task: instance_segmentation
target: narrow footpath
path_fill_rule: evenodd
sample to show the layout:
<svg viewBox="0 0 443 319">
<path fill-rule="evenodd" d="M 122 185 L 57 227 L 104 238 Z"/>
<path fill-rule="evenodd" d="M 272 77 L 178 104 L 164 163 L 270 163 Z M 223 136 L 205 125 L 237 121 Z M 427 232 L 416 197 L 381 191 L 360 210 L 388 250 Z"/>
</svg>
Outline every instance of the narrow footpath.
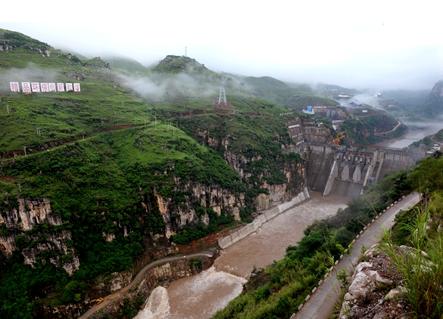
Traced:
<svg viewBox="0 0 443 319">
<path fill-rule="evenodd" d="M 361 254 L 362 246 L 367 248 L 379 242 L 385 230 L 389 229 L 393 226 L 395 217 L 400 211 L 409 209 L 416 205 L 421 199 L 420 194 L 414 192 L 400 200 L 377 219 L 365 230 L 355 242 L 348 255 L 344 256 L 334 269 L 324 281 L 311 296 L 309 300 L 304 305 L 298 313 L 292 315 L 290 319 L 328 319 L 332 312 L 336 303 L 339 299 L 340 293 L 340 284 L 337 278 L 337 273 L 343 269 L 349 274 L 357 264 Z"/>
<path fill-rule="evenodd" d="M 141 282 L 144 277 L 146 272 L 150 269 L 163 264 L 181 259 L 191 259 L 197 257 L 212 257 L 214 253 L 208 250 L 203 252 L 191 254 L 183 256 L 174 256 L 161 259 L 153 262 L 147 265 L 140 270 L 134 278 L 129 285 L 105 297 L 100 303 L 95 305 L 82 315 L 78 319 L 84 319 L 89 318 L 93 315 L 99 311 L 104 308 L 112 302 L 123 299 L 128 291 L 135 287 Z"/>
</svg>

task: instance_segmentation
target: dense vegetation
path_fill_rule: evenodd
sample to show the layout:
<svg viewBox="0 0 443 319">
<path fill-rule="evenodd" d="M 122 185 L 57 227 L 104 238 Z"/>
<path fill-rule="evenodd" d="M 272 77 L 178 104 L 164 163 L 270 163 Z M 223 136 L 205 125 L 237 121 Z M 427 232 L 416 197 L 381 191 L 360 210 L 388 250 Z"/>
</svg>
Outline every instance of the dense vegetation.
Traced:
<svg viewBox="0 0 443 319">
<path fill-rule="evenodd" d="M 72 232 L 72 245 L 80 257 L 81 267 L 70 280 L 63 271 L 52 271 L 48 261 L 49 256 L 39 256 L 44 280 L 22 280 L 34 272 L 19 262 L 23 258 L 19 252 L 4 266 L 0 280 L 0 295 L 5 307 L 0 308 L 1 317 L 13 318 L 26 317 L 24 304 L 33 305 L 32 297 L 44 285 L 47 292 L 51 285 L 56 290 L 48 302 L 53 304 L 78 301 L 96 276 L 130 268 L 136 256 L 143 252 L 144 239 L 164 232 L 164 223 L 156 206 L 151 204 L 154 192 L 174 200 L 174 205 L 178 207 L 188 200 L 190 195 L 183 189 L 176 188 L 174 178 L 180 178 L 184 184 L 192 178 L 192 182 L 219 186 L 235 192 L 243 191 L 244 187 L 234 171 L 215 153 L 200 145 L 179 130 L 163 124 L 141 128 L 104 134 L 43 153 L 29 156 L 19 160 L 2 163 L 0 175 L 13 177 L 13 182 L 3 182 L 1 186 L 10 187 L 8 191 L 2 187 L 1 192 L 6 198 L 0 203 L 2 211 L 7 211 L 15 202 L 15 196 L 6 195 L 15 193 L 24 198 L 50 198 L 54 214 L 62 217 L 64 224 L 60 226 L 49 226 L 32 232 L 44 242 L 46 233 L 53 233 L 66 228 Z M 32 247 L 31 235 L 23 236 L 18 248 Z M 211 224 L 222 224 L 228 221 L 213 214 Z M 115 240 L 107 243 L 102 234 L 115 234 Z M 146 202 L 150 207 L 146 213 L 140 202 Z M 129 235 L 124 237 L 124 228 Z"/>
<path fill-rule="evenodd" d="M 14 32 L 0 28 L 0 45 L 3 44 L 9 47 L 18 48 L 24 48 L 34 50 L 45 50 L 49 48 L 49 45 L 27 36 L 20 33 Z"/>
<path fill-rule="evenodd" d="M 398 216 L 396 224 L 391 233 L 387 236 L 384 248 L 403 278 L 404 285 L 407 290 L 406 297 L 412 307 L 415 318 L 432 318 L 439 319 L 443 314 L 443 293 L 441 285 L 443 281 L 443 234 L 442 230 L 443 220 L 443 157 L 426 159 L 409 175 L 414 187 L 423 192 L 426 200 L 424 206 L 405 212 Z M 412 247 L 409 253 L 400 252 L 396 245 L 405 245 Z"/>
</svg>

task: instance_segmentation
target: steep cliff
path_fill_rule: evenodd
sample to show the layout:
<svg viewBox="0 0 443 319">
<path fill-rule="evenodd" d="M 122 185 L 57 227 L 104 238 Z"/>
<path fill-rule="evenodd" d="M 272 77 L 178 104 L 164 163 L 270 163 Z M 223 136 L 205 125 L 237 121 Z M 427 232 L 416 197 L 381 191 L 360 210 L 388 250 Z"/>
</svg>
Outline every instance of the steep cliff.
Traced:
<svg viewBox="0 0 443 319">
<path fill-rule="evenodd" d="M 201 143 L 210 147 L 219 153 L 240 176 L 248 187 L 245 199 L 254 205 L 258 210 L 266 209 L 283 201 L 289 200 L 304 188 L 304 164 L 299 155 L 295 150 L 294 142 L 288 131 L 288 119 L 281 115 L 283 109 L 266 101 L 237 97 L 233 97 L 232 104 L 236 110 L 234 115 L 211 114 L 179 119 L 179 125 Z"/>
<path fill-rule="evenodd" d="M 62 226 L 62 221 L 60 217 L 53 214 L 49 199 L 35 200 L 31 200 L 19 199 L 17 206 L 8 211 L 0 211 L 0 227 L 2 227 L 2 236 L 0 236 L 0 251 L 7 257 L 12 255 L 14 251 L 18 250 L 23 258 L 23 263 L 32 267 L 37 263 L 50 263 L 57 267 L 62 267 L 70 276 L 79 268 L 80 264 L 79 259 L 70 243 L 72 239 L 71 232 L 58 226 Z M 40 228 L 46 231 L 31 231 Z"/>
</svg>

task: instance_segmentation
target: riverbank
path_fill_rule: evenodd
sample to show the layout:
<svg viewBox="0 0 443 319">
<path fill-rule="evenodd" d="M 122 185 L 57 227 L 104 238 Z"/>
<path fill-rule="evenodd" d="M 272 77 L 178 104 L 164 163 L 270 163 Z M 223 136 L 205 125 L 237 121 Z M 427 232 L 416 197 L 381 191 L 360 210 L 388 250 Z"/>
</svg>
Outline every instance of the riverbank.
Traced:
<svg viewBox="0 0 443 319">
<path fill-rule="evenodd" d="M 209 251 L 183 256 L 177 256 L 164 258 L 153 262 L 141 269 L 129 285 L 104 298 L 85 313 L 79 317 L 79 319 L 100 318 L 114 314 L 120 311 L 125 299 L 129 300 L 133 300 L 137 298 L 146 299 L 152 290 L 160 284 L 164 284 L 169 281 L 176 280 L 183 277 L 193 275 L 211 266 L 216 255 L 216 251 Z"/>
<path fill-rule="evenodd" d="M 254 268 L 262 268 L 283 257 L 288 246 L 294 245 L 303 238 L 305 229 L 317 220 L 326 218 L 335 215 L 338 209 L 346 207 L 347 198 L 335 196 L 324 197 L 319 193 L 311 193 L 311 199 L 280 214 L 266 223 L 256 232 L 239 241 L 222 251 L 220 255 L 215 261 L 213 267 L 194 276 L 180 279 L 171 283 L 167 288 L 167 294 L 162 297 L 167 298 L 169 309 L 168 314 L 149 312 L 152 316 L 147 318 L 180 319 L 184 318 L 193 319 L 207 319 L 241 293 L 244 284 Z"/>
</svg>

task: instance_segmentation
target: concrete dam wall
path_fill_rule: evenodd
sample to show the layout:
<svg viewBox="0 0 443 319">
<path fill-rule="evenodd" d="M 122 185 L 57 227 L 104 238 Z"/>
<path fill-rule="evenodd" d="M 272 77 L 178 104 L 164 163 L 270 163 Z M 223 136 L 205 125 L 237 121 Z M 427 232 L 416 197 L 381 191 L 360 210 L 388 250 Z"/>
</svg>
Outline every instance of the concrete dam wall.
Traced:
<svg viewBox="0 0 443 319">
<path fill-rule="evenodd" d="M 360 195 L 367 186 L 376 182 L 385 176 L 393 172 L 413 166 L 415 163 L 414 157 L 406 150 L 399 150 L 382 148 L 372 149 L 358 149 L 332 145 L 313 145 L 306 144 L 301 146 L 299 151 L 303 154 L 306 161 L 306 172 L 308 187 L 312 190 L 320 192 L 325 196 L 331 194 L 354 197 Z"/>
</svg>

